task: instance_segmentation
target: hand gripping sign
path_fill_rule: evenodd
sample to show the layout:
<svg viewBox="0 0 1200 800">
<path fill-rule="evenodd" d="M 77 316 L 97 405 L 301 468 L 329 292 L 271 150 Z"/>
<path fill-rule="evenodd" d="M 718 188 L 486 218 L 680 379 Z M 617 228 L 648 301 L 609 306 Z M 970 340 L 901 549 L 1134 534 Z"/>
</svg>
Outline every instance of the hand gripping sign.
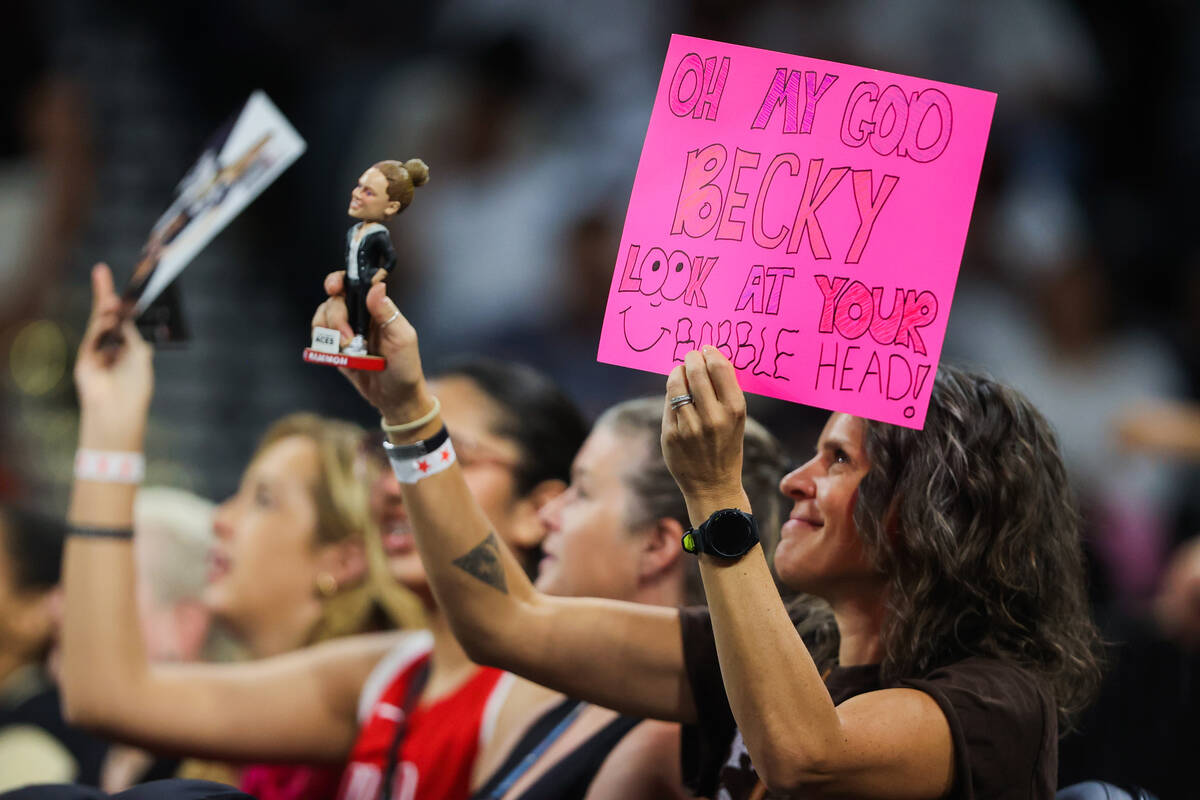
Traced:
<svg viewBox="0 0 1200 800">
<path fill-rule="evenodd" d="M 711 343 L 732 359 L 744 390 L 916 428 L 923 426 L 932 380 L 939 358 L 995 102 L 993 93 L 847 65 L 682 36 L 672 36 L 635 181 L 613 277 L 598 353 L 600 361 L 666 374 L 692 349 Z"/>
</svg>

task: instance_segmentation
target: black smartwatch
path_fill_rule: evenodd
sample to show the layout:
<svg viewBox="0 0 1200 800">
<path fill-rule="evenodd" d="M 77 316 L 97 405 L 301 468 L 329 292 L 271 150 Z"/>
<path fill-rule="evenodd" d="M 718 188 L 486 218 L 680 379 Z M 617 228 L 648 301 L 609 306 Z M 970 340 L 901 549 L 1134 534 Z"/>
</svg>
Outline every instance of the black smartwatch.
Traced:
<svg viewBox="0 0 1200 800">
<path fill-rule="evenodd" d="M 759 541 L 757 524 L 753 516 L 737 509 L 730 508 L 716 511 L 703 523 L 697 528 L 688 530 L 681 539 L 684 551 L 693 554 L 705 553 L 722 558 L 734 559 L 742 557 Z"/>
</svg>

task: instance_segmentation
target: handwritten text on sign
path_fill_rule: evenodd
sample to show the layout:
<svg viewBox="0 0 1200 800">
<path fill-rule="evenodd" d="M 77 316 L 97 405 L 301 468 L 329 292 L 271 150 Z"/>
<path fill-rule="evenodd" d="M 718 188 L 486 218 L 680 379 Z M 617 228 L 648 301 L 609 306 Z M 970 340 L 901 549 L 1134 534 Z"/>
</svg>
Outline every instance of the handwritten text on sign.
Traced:
<svg viewBox="0 0 1200 800">
<path fill-rule="evenodd" d="M 599 360 L 666 374 L 690 350 L 711 343 L 733 361 L 744 390 L 913 427 L 922 426 L 942 343 L 995 100 L 995 94 L 889 73 L 676 35 L 671 40 L 631 198 L 600 341 Z"/>
</svg>

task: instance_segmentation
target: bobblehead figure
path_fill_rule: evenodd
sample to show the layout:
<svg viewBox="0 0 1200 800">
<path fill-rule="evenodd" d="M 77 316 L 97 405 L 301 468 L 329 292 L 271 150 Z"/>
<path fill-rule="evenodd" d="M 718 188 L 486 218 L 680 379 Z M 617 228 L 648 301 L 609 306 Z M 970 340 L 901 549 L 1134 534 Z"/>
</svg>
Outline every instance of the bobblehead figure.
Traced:
<svg viewBox="0 0 1200 800">
<path fill-rule="evenodd" d="M 358 221 L 346 234 L 344 293 L 350 327 L 353 333 L 351 340 L 339 348 L 341 336 L 337 330 L 315 326 L 312 333 L 312 345 L 303 351 L 305 362 L 373 371 L 383 370 L 386 359 L 367 353 L 371 319 L 366 306 L 366 297 L 372 285 L 385 279 L 395 264 L 395 255 L 385 222 L 405 209 L 412 201 L 415 188 L 427 182 L 429 173 L 426 164 L 415 157 L 403 163 L 391 160 L 377 162 L 362 174 L 352 192 L 347 213 Z"/>
<path fill-rule="evenodd" d="M 403 163 L 391 160 L 378 162 L 365 171 L 352 191 L 348 211 L 349 216 L 361 220 L 347 231 L 345 258 L 346 279 L 345 288 L 349 322 L 355 337 L 341 350 L 344 354 L 358 356 L 366 355 L 370 318 L 366 306 L 366 295 L 372 285 L 385 279 L 395 264 L 395 256 L 388 231 L 383 223 L 406 208 L 412 201 L 415 187 L 423 185 L 428 179 L 428 168 L 422 160 L 413 158 Z"/>
</svg>

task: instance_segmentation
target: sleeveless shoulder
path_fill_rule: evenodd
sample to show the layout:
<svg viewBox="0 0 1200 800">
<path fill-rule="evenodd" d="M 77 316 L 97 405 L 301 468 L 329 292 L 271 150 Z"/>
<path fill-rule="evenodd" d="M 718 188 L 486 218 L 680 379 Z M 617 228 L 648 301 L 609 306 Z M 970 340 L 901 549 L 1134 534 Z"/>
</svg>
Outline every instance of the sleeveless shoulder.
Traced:
<svg viewBox="0 0 1200 800">
<path fill-rule="evenodd" d="M 370 717 L 373 708 L 395 676 L 402 672 L 417 659 L 429 653 L 432 648 L 432 636 L 429 631 L 422 630 L 404 634 L 400 640 L 376 665 L 372 670 L 364 684 L 359 699 L 357 716 L 360 726 Z"/>
</svg>

